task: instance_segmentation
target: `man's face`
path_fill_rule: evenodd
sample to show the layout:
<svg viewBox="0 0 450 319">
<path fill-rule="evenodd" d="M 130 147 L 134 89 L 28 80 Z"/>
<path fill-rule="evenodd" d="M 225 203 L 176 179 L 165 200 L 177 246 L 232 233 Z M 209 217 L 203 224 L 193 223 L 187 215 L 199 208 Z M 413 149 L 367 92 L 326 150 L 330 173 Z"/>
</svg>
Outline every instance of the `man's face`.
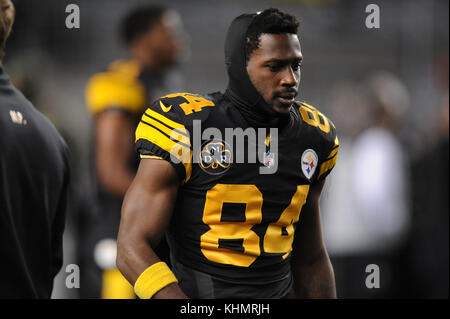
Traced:
<svg viewBox="0 0 450 319">
<path fill-rule="evenodd" d="M 272 106 L 275 111 L 282 113 L 288 113 L 290 107 L 293 103 L 298 91 L 300 80 L 302 56 L 300 44 L 296 34 L 261 34 L 259 48 L 252 52 L 247 63 L 247 71 L 252 83 L 268 104 Z"/>
<path fill-rule="evenodd" d="M 159 67 L 165 67 L 170 66 L 179 61 L 181 50 L 181 44 L 182 40 L 180 31 L 181 25 L 175 23 L 179 21 L 174 21 L 174 17 L 169 15 L 164 15 L 155 25 L 152 30 L 146 33 L 142 39 L 144 42 L 145 51 L 155 59 Z M 181 24 L 181 21 L 178 22 Z"/>
</svg>

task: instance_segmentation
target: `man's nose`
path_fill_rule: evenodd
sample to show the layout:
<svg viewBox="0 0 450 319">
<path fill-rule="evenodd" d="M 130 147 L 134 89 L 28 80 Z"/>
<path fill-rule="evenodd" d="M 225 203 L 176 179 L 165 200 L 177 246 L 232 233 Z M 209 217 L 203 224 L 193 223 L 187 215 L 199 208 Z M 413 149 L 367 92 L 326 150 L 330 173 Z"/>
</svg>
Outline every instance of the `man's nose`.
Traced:
<svg viewBox="0 0 450 319">
<path fill-rule="evenodd" d="M 287 67 L 284 72 L 283 75 L 281 82 L 281 84 L 282 86 L 293 87 L 297 85 L 298 80 L 296 76 L 295 72 L 291 67 Z"/>
</svg>

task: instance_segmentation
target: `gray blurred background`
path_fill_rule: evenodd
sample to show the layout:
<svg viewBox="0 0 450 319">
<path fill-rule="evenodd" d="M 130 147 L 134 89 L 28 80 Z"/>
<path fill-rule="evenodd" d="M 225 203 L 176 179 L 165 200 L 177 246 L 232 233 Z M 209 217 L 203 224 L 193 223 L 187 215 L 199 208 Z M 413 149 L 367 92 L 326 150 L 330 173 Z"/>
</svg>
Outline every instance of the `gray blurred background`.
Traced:
<svg viewBox="0 0 450 319">
<path fill-rule="evenodd" d="M 141 4 L 165 4 L 179 12 L 184 23 L 185 45 L 183 60 L 174 72 L 182 79 L 183 91 L 197 93 L 223 91 L 227 83 L 224 61 L 223 46 L 226 30 L 232 19 L 242 13 L 276 7 L 300 18 L 300 37 L 304 58 L 299 98 L 317 107 L 335 123 L 341 143 L 338 164 L 330 177 L 323 195 L 322 215 L 325 241 L 334 266 L 339 298 L 448 298 L 448 110 L 449 2 L 445 0 L 378 0 L 374 1 L 338 0 L 271 1 L 197 0 L 148 1 L 138 0 L 47 0 L 43 1 L 13 0 L 17 11 L 15 24 L 7 46 L 4 64 L 14 83 L 57 127 L 71 148 L 73 172 L 72 191 L 65 236 L 65 263 L 55 282 L 54 298 L 78 298 L 77 289 L 67 289 L 65 285 L 65 265 L 77 263 L 75 250 L 78 239 L 76 235 L 77 202 L 89 188 L 89 147 L 92 134 L 91 119 L 85 105 L 84 92 L 87 80 L 117 58 L 126 58 L 127 53 L 120 40 L 118 24 L 127 11 Z M 80 6 L 81 28 L 67 29 L 65 8 L 71 2 Z M 375 2 L 380 8 L 380 29 L 367 29 L 365 6 Z M 379 265 L 381 277 L 380 288 L 368 289 L 365 284 L 368 264 Z M 374 120 L 381 106 L 390 125 Z"/>
</svg>

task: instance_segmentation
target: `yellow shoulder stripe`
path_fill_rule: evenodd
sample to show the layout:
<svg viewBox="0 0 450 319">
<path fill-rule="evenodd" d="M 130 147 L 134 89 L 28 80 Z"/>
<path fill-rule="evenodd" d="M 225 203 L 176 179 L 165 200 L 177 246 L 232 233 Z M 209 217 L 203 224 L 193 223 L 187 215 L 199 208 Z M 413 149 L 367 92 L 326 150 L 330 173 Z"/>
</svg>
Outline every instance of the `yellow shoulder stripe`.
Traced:
<svg viewBox="0 0 450 319">
<path fill-rule="evenodd" d="M 321 165 L 319 174 L 318 178 L 320 178 L 323 174 L 332 169 L 335 165 L 337 161 L 338 155 L 337 157 L 337 153 L 334 157 L 329 160 L 326 161 Z"/>
<path fill-rule="evenodd" d="M 159 156 L 151 155 L 146 155 L 140 154 L 140 158 L 143 159 L 157 159 L 162 160 L 163 158 Z"/>
<path fill-rule="evenodd" d="M 334 142 L 334 147 L 330 153 L 328 157 L 329 160 L 331 158 L 338 152 L 339 148 L 339 141 L 337 135 Z"/>
<path fill-rule="evenodd" d="M 181 149 L 185 151 L 189 154 L 190 152 L 190 144 L 183 143 L 177 139 L 173 140 L 159 130 L 152 126 L 142 121 L 138 125 L 136 132 L 136 141 L 140 139 L 145 139 L 159 146 L 168 152 L 174 155 L 182 161 L 182 158 L 179 153 Z"/>
<path fill-rule="evenodd" d="M 163 123 L 167 126 L 173 129 L 176 129 L 186 134 L 187 134 L 187 132 L 184 125 L 181 124 L 172 120 L 165 116 L 160 114 L 160 113 L 154 111 L 149 108 L 144 112 L 147 117 L 151 117 Z"/>
<path fill-rule="evenodd" d="M 328 157 L 328 159 L 332 158 L 338 151 L 339 147 L 337 147 L 331 151 Z"/>
<path fill-rule="evenodd" d="M 165 123 L 165 121 L 161 120 L 161 122 L 157 121 L 146 113 L 145 112 L 141 120 L 145 123 L 149 124 L 154 127 L 158 129 L 174 140 L 175 140 L 184 144 L 190 147 L 190 140 L 187 131 L 184 126 L 180 126 L 176 128 L 168 127 L 167 125 L 163 125 L 162 123 L 166 124 Z M 163 118 L 167 121 L 169 119 Z"/>
<path fill-rule="evenodd" d="M 159 114 L 149 109 L 148 109 L 144 115 L 136 130 L 136 142 L 140 139 L 144 139 L 158 146 L 162 149 L 169 153 L 177 160 L 182 163 L 185 168 L 186 178 L 184 182 L 186 182 L 190 177 L 192 169 L 192 152 L 190 148 L 190 143 L 189 136 L 184 126 L 178 123 L 174 122 Z M 176 130 L 174 130 L 165 126 L 148 116 L 148 114 L 157 115 L 155 117 L 163 122 L 172 124 Z"/>
</svg>

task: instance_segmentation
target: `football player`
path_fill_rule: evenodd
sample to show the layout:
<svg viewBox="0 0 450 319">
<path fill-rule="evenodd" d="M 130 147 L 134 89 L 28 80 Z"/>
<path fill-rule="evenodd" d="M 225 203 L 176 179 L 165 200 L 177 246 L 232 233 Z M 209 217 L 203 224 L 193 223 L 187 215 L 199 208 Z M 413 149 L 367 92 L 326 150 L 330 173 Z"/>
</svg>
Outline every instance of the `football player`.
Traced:
<svg viewBox="0 0 450 319">
<path fill-rule="evenodd" d="M 126 15 L 121 30 L 130 55 L 129 59 L 114 61 L 106 71 L 96 74 L 89 80 L 86 90 L 86 104 L 94 120 L 95 131 L 94 148 L 92 163 L 95 186 L 91 201 L 81 219 L 80 226 L 81 239 L 79 251 L 82 277 L 80 293 L 82 298 L 134 298 L 133 289 L 118 271 L 115 265 L 116 240 L 119 224 L 121 206 L 125 193 L 132 181 L 139 162 L 133 147 L 134 131 L 145 108 L 164 91 L 178 86 L 170 80 L 168 69 L 177 63 L 180 52 L 180 18 L 177 12 L 158 6 L 147 6 L 134 9 Z M 158 247 L 160 256 L 168 261 L 168 245 L 164 242 Z"/>
<path fill-rule="evenodd" d="M 268 9 L 259 13 L 241 15 L 233 21 L 228 31 L 225 46 L 225 54 L 229 83 L 225 93 L 215 93 L 205 96 L 187 93 L 171 94 L 161 98 L 145 111 L 136 130 L 136 148 L 142 158 L 137 174 L 124 199 L 118 242 L 117 266 L 133 286 L 139 298 L 289 298 L 293 297 L 332 298 L 336 296 L 333 270 L 322 239 L 319 202 L 325 179 L 336 163 L 339 144 L 334 125 L 314 107 L 295 100 L 299 86 L 303 57 L 297 33 L 299 23 L 294 16 L 275 9 Z M 231 143 L 216 136 L 226 136 L 230 129 L 254 132 L 267 148 L 258 161 L 239 161 L 239 143 Z M 171 252 L 172 269 L 162 262 L 154 250 L 166 230 Z M 246 137 L 244 152 L 253 147 L 252 139 Z M 277 167 L 269 174 L 261 174 L 261 167 Z M 271 149 L 272 143 L 277 143 L 277 148 Z M 197 139 L 202 136 L 201 144 Z"/>
</svg>

